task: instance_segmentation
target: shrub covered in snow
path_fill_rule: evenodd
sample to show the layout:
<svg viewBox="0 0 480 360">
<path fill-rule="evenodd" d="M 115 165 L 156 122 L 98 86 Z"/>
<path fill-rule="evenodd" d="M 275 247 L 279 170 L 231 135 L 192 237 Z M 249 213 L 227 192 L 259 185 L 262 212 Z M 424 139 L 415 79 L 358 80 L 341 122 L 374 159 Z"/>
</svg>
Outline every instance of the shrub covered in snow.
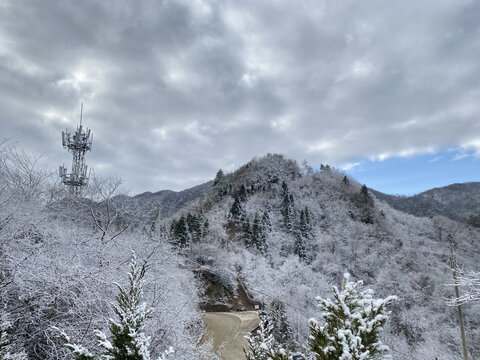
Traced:
<svg viewBox="0 0 480 360">
<path fill-rule="evenodd" d="M 362 360 L 373 359 L 387 352 L 389 348 L 380 341 L 379 334 L 388 317 L 387 307 L 395 300 L 396 296 L 390 296 L 384 299 L 373 299 L 373 290 L 358 291 L 363 281 L 351 282 L 349 274 L 345 274 L 341 290 L 334 286 L 334 300 L 317 297 L 318 304 L 322 311 L 323 324 L 311 319 L 311 331 L 310 346 L 317 360 Z M 385 359 L 390 357 L 386 354 Z"/>
<path fill-rule="evenodd" d="M 13 350 L 12 342 L 13 342 L 9 334 L 12 328 L 12 324 L 8 317 L 6 313 L 2 311 L 0 314 L 0 360 L 27 360 L 27 354 L 23 350 L 17 351 L 17 352 Z"/>
<path fill-rule="evenodd" d="M 117 303 L 112 305 L 114 311 L 117 316 L 117 320 L 109 319 L 109 328 L 111 335 L 109 340 L 105 333 L 99 330 L 94 331 L 98 341 L 98 345 L 102 352 L 101 359 L 118 360 L 150 360 L 151 356 L 149 348 L 150 342 L 150 337 L 145 334 L 144 330 L 146 322 L 152 309 L 148 308 L 142 300 L 143 292 L 141 281 L 145 272 L 145 264 L 141 267 L 137 264 L 135 252 L 133 254 L 130 263 L 130 270 L 128 275 L 129 281 L 129 289 L 124 289 L 121 285 L 117 285 L 119 292 L 116 299 Z M 66 344 L 66 347 L 70 349 L 76 360 L 85 360 L 98 358 L 96 354 L 85 347 L 78 344 L 73 340 L 63 331 L 59 330 L 62 337 Z M 165 359 L 174 350 L 170 348 L 162 355 L 158 359 Z"/>
<path fill-rule="evenodd" d="M 274 329 L 272 323 L 269 318 L 264 316 L 261 320 L 259 326 L 255 333 L 246 336 L 249 344 L 249 349 L 244 349 L 247 360 L 289 360 L 290 358 L 289 354 L 282 344 L 279 344 L 275 339 L 273 333 Z"/>
</svg>

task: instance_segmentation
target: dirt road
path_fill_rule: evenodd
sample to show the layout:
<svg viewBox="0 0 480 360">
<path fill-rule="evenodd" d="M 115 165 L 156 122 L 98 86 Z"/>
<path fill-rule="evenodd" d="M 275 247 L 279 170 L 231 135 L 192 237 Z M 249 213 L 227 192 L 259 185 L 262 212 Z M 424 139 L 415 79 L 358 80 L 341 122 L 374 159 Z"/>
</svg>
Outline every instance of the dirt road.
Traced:
<svg viewBox="0 0 480 360">
<path fill-rule="evenodd" d="M 244 337 L 246 335 L 257 327 L 259 323 L 259 316 L 257 311 L 246 311 L 242 312 L 212 312 L 204 314 L 204 320 L 206 324 L 206 330 L 201 343 L 213 338 L 213 352 L 220 353 L 223 360 L 241 360 L 245 358 L 243 347 L 248 347 L 248 343 Z"/>
</svg>

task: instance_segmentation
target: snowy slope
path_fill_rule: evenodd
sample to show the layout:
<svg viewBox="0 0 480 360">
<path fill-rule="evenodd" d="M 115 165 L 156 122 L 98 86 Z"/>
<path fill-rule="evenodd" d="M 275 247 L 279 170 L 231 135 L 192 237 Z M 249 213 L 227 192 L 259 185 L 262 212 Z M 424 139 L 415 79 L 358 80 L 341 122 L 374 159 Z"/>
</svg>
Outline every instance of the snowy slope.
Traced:
<svg viewBox="0 0 480 360">
<path fill-rule="evenodd" d="M 200 198 L 178 214 L 166 227 L 170 232 L 171 241 L 188 257 L 201 266 L 217 273 L 224 284 L 234 289 L 240 280 L 245 284 L 250 294 L 268 310 L 273 309 L 272 303 L 281 303 L 287 315 L 292 336 L 288 341 L 295 346 L 301 346 L 308 334 L 308 317 L 319 317 L 315 300 L 316 295 L 330 297 L 332 285 L 338 285 L 345 271 L 374 289 L 379 296 L 396 295 L 400 299 L 395 303 L 384 341 L 393 348 L 394 359 L 433 359 L 441 353 L 444 359 L 455 359 L 460 348 L 455 309 L 446 306 L 444 299 L 453 295 L 452 288 L 444 285 L 450 283 L 452 274 L 447 267 L 450 242 L 455 243 L 458 261 L 466 268 L 478 270 L 480 247 L 478 240 L 478 231 L 444 217 L 420 218 L 392 209 L 389 205 L 376 199 L 372 193 L 342 173 L 328 167 L 317 173 L 307 167 L 300 169 L 295 162 L 278 155 L 268 155 L 263 158 L 253 160 L 233 173 L 216 179 L 215 185 Z M 478 306 L 470 305 L 465 308 L 472 354 L 480 355 L 479 334 L 472 330 L 479 326 Z M 307 211 L 309 219 L 307 225 L 305 220 Z"/>
</svg>

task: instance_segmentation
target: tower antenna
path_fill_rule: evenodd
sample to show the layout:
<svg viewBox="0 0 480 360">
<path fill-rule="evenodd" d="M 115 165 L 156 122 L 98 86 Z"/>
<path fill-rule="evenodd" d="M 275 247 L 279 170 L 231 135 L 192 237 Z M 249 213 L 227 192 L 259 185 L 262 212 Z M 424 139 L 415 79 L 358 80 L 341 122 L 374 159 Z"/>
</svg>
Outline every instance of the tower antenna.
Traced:
<svg viewBox="0 0 480 360">
<path fill-rule="evenodd" d="M 87 174 L 88 168 L 85 162 L 85 156 L 86 152 L 91 150 L 93 138 L 93 135 L 90 129 L 83 130 L 82 126 L 83 108 L 83 102 L 81 105 L 80 124 L 75 132 L 72 136 L 68 130 L 62 131 L 62 144 L 73 156 L 71 173 L 67 173 L 67 168 L 63 165 L 59 167 L 59 176 L 61 177 L 63 184 L 69 187 L 70 193 L 75 196 L 80 195 L 82 187 L 88 185 L 88 178 Z"/>
<path fill-rule="evenodd" d="M 83 102 L 81 103 L 81 107 L 80 122 L 80 126 L 82 126 L 82 122 L 83 108 Z"/>
</svg>

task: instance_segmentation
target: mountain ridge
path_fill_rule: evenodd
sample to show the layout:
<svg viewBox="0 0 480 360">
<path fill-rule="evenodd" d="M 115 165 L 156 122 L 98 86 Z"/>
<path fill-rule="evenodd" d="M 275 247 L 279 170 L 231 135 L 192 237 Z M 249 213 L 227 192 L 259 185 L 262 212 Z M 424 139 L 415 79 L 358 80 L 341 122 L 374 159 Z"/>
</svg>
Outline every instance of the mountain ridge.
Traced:
<svg viewBox="0 0 480 360">
<path fill-rule="evenodd" d="M 432 349 L 437 349 L 446 355 L 445 359 L 453 359 L 457 343 L 455 310 L 446 306 L 445 299 L 453 296 L 446 284 L 452 281 L 447 267 L 451 238 L 457 246 L 456 253 L 465 269 L 476 269 L 478 260 L 475 254 L 479 253 L 478 230 L 442 216 L 419 217 L 397 210 L 375 196 L 374 192 L 336 169 L 325 165 L 319 172 L 307 167 L 300 168 L 296 162 L 280 155 L 270 154 L 262 158 L 255 158 L 232 173 L 224 174 L 219 171 L 212 187 L 196 200 L 163 223 L 168 241 L 182 253 L 199 265 L 198 271 L 207 271 L 217 277 L 222 286 L 234 292 L 240 280 L 254 301 L 262 305 L 267 313 L 275 317 L 279 305 L 292 331 L 303 341 L 308 338 L 308 319 L 316 316 L 315 296 L 328 297 L 332 286 L 337 286 L 346 271 L 382 296 L 395 295 L 400 299 L 393 306 L 386 333 L 397 359 L 431 359 Z M 471 327 L 480 324 L 474 308 L 466 309 Z M 209 300 L 216 304 L 228 305 L 228 298 L 220 295 Z M 471 333 L 471 343 L 478 343 L 478 335 Z M 480 348 L 472 345 L 472 354 L 480 354 Z M 295 339 L 285 340 L 295 347 Z"/>
<path fill-rule="evenodd" d="M 416 216 L 424 217 L 435 215 L 440 215 L 445 216 L 453 220 L 468 223 L 476 226 L 480 225 L 480 182 L 467 182 L 463 183 L 455 183 L 430 189 L 414 195 L 409 196 L 390 194 L 384 193 L 372 188 L 368 188 L 377 199 L 385 202 L 394 209 Z M 154 192 L 148 191 L 129 197 L 133 199 L 145 202 L 146 207 L 152 209 L 152 206 L 160 202 L 160 217 L 170 217 L 183 208 L 189 203 L 199 198 L 214 185 L 214 179 L 206 182 L 180 191 L 166 190 L 161 190 Z M 158 204 L 155 216 L 150 209 L 148 219 L 153 220 L 158 214 Z"/>
<path fill-rule="evenodd" d="M 480 182 L 468 182 L 464 183 L 455 183 L 442 187 L 436 187 L 412 196 L 402 196 L 386 194 L 371 188 L 372 193 L 380 200 L 384 201 L 392 207 L 396 209 L 413 215 L 422 217 L 436 215 L 441 215 L 457 221 L 474 223 L 475 218 L 480 215 Z"/>
</svg>

